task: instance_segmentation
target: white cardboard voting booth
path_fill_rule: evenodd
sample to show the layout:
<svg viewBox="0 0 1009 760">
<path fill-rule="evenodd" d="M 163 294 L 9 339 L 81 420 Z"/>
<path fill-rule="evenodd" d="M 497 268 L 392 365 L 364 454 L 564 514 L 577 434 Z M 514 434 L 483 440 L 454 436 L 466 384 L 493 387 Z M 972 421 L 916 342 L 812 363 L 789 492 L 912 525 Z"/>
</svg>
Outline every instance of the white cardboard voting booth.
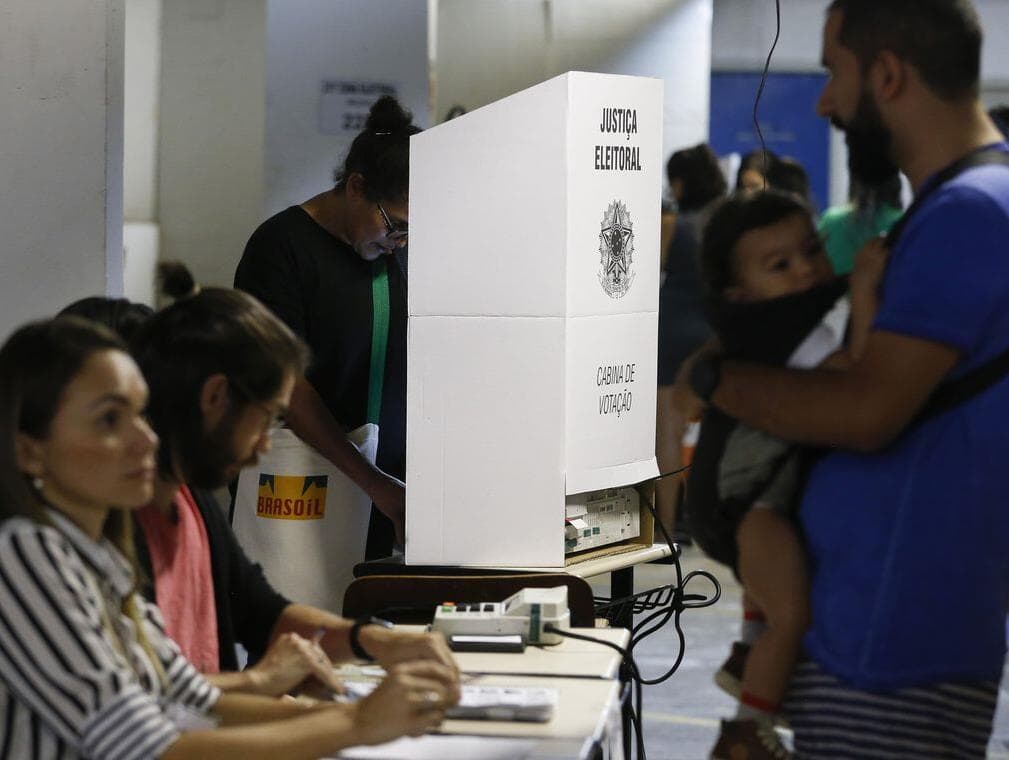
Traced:
<svg viewBox="0 0 1009 760">
<path fill-rule="evenodd" d="M 565 495 L 637 483 L 658 474 L 654 460 L 662 125 L 662 82 L 656 79 L 570 72 L 414 136 L 411 142 L 411 211 L 408 370 L 406 559 L 407 563 L 563 567 Z"/>
</svg>

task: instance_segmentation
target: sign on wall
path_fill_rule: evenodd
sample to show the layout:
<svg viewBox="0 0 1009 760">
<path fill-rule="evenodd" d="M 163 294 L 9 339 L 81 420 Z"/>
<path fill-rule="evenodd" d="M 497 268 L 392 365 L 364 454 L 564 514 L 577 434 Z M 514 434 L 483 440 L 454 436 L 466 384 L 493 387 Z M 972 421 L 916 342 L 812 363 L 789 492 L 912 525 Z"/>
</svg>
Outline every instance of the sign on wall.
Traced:
<svg viewBox="0 0 1009 760">
<path fill-rule="evenodd" d="M 356 135 L 364 128 L 370 108 L 383 95 L 397 96 L 398 88 L 394 83 L 357 80 L 346 80 L 326 79 L 321 82 L 319 109 L 319 130 L 321 134 L 340 135 Z"/>
<path fill-rule="evenodd" d="M 770 73 L 760 102 L 758 114 L 762 134 L 768 148 L 779 155 L 792 157 L 802 164 L 808 175 L 815 205 L 822 212 L 829 198 L 829 158 L 830 128 L 828 122 L 815 113 L 815 106 L 826 80 L 826 74 Z M 734 152 L 743 155 L 761 146 L 753 123 L 753 103 L 760 81 L 760 74 L 751 72 L 713 72 L 711 76 L 710 144 L 719 157 Z"/>
</svg>

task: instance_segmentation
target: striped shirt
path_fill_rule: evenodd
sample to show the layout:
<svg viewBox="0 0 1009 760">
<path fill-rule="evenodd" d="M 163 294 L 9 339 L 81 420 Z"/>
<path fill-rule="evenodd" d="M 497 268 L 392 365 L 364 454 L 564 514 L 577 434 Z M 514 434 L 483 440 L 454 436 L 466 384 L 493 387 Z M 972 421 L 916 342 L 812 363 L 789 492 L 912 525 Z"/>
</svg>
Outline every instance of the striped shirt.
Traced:
<svg viewBox="0 0 1009 760">
<path fill-rule="evenodd" d="M 794 732 L 795 757 L 801 760 L 901 760 L 909 758 L 935 760 L 977 760 L 986 756 L 998 695 L 998 683 L 945 683 L 877 692 L 855 689 L 823 670 L 811 659 L 797 665 L 783 708 Z"/>
<path fill-rule="evenodd" d="M 51 526 L 18 517 L 0 523 L 0 760 L 30 758 L 38 759 L 105 758 L 112 760 L 136 760 L 160 756 L 178 737 L 182 727 L 175 715 L 204 714 L 217 702 L 220 692 L 196 671 L 165 633 L 158 608 L 136 597 L 146 636 L 167 674 L 164 683 L 141 647 L 132 620 L 118 611 L 133 585 L 132 571 L 123 556 L 104 538 L 96 543 L 60 514 L 50 510 Z"/>
</svg>

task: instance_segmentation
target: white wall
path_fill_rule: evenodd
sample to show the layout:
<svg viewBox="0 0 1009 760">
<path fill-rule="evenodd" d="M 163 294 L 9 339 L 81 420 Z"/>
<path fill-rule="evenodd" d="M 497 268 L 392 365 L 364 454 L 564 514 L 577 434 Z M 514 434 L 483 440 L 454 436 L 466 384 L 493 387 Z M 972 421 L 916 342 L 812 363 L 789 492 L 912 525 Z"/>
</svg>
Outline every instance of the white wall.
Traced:
<svg viewBox="0 0 1009 760">
<path fill-rule="evenodd" d="M 750 71 L 762 69 L 774 38 L 776 25 L 774 1 L 756 2 L 752 0 L 715 0 L 712 39 L 712 70 Z M 821 33 L 825 12 L 831 0 L 781 0 L 781 34 L 771 62 L 771 69 L 775 71 L 800 72 L 821 71 L 820 60 Z"/>
<path fill-rule="evenodd" d="M 709 110 L 712 0 L 621 0 L 618 8 L 612 0 L 552 0 L 543 3 L 526 0 L 439 0 L 437 43 L 435 54 L 435 116 L 440 121 L 451 106 L 458 103 L 471 110 L 568 70 L 578 70 L 659 77 L 665 81 L 664 153 L 707 139 Z"/>
<path fill-rule="evenodd" d="M 162 0 L 126 0 L 125 9 L 124 137 L 124 216 L 127 222 L 151 222 L 157 219 L 156 199 L 159 107 L 160 91 L 161 13 Z"/>
<path fill-rule="evenodd" d="M 4 337 L 21 322 L 49 314 L 75 299 L 97 293 L 119 294 L 122 290 L 122 186 L 123 0 L 46 0 L 5 0 L 0 25 L 0 112 L 3 126 L 0 162 L 4 201 L 0 204 L 3 274 L 0 284 L 0 334 Z"/>
<path fill-rule="evenodd" d="M 415 120 L 421 127 L 428 125 L 428 3 L 420 0 L 267 0 L 266 89 L 265 216 L 302 201 L 332 186 L 333 169 L 341 163 L 353 135 L 324 133 L 320 128 L 319 107 L 323 80 L 363 80 L 395 84 L 402 103 L 414 112 Z"/>
<path fill-rule="evenodd" d="M 201 283 L 230 286 L 236 262 L 251 231 L 261 221 L 263 204 L 263 158 L 265 107 L 265 0 L 169 0 L 162 7 L 162 31 L 160 125 L 158 165 L 158 217 L 161 227 L 161 258 L 186 261 Z"/>
<path fill-rule="evenodd" d="M 124 213 L 123 243 L 124 247 L 123 278 L 123 295 L 131 300 L 155 306 L 154 283 L 160 236 L 157 203 L 157 164 L 159 129 L 161 34 L 161 14 L 162 0 L 125 0 L 124 113 L 123 199 Z"/>
<path fill-rule="evenodd" d="M 985 37 L 982 55 L 982 81 L 984 90 L 992 91 L 1009 92 L 1009 45 L 1004 31 L 1009 28 L 1009 3 L 1004 0 L 975 0 L 985 33 Z"/>
</svg>

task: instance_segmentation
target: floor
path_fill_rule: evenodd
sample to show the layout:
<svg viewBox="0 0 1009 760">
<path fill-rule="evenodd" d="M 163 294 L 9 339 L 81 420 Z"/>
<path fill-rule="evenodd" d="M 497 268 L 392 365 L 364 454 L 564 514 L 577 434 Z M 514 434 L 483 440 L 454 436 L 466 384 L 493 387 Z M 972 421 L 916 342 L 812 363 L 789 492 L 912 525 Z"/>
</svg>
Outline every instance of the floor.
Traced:
<svg viewBox="0 0 1009 760">
<path fill-rule="evenodd" d="M 684 549 L 681 563 L 684 573 L 697 569 L 706 569 L 717 577 L 722 587 L 722 597 L 713 607 L 686 611 L 681 619 L 686 638 L 686 653 L 678 671 L 662 684 L 644 687 L 644 730 L 648 760 L 701 760 L 707 757 L 718 733 L 718 718 L 733 715 L 735 702 L 712 683 L 712 675 L 725 657 L 738 632 L 740 615 L 740 588 L 727 569 L 710 561 L 694 547 Z M 636 651 L 636 660 L 645 677 L 655 677 L 669 668 L 676 651 L 676 637 L 671 624 L 642 641 Z M 1009 674 L 1003 680 L 995 726 L 987 757 L 991 760 L 1009 760 Z M 635 569 L 635 589 L 642 590 L 672 583 L 674 568 L 669 565 L 646 565 Z M 708 593 L 704 579 L 697 579 L 688 586 L 688 593 Z M 597 595 L 608 596 L 608 589 L 604 583 L 593 584 Z"/>
</svg>

